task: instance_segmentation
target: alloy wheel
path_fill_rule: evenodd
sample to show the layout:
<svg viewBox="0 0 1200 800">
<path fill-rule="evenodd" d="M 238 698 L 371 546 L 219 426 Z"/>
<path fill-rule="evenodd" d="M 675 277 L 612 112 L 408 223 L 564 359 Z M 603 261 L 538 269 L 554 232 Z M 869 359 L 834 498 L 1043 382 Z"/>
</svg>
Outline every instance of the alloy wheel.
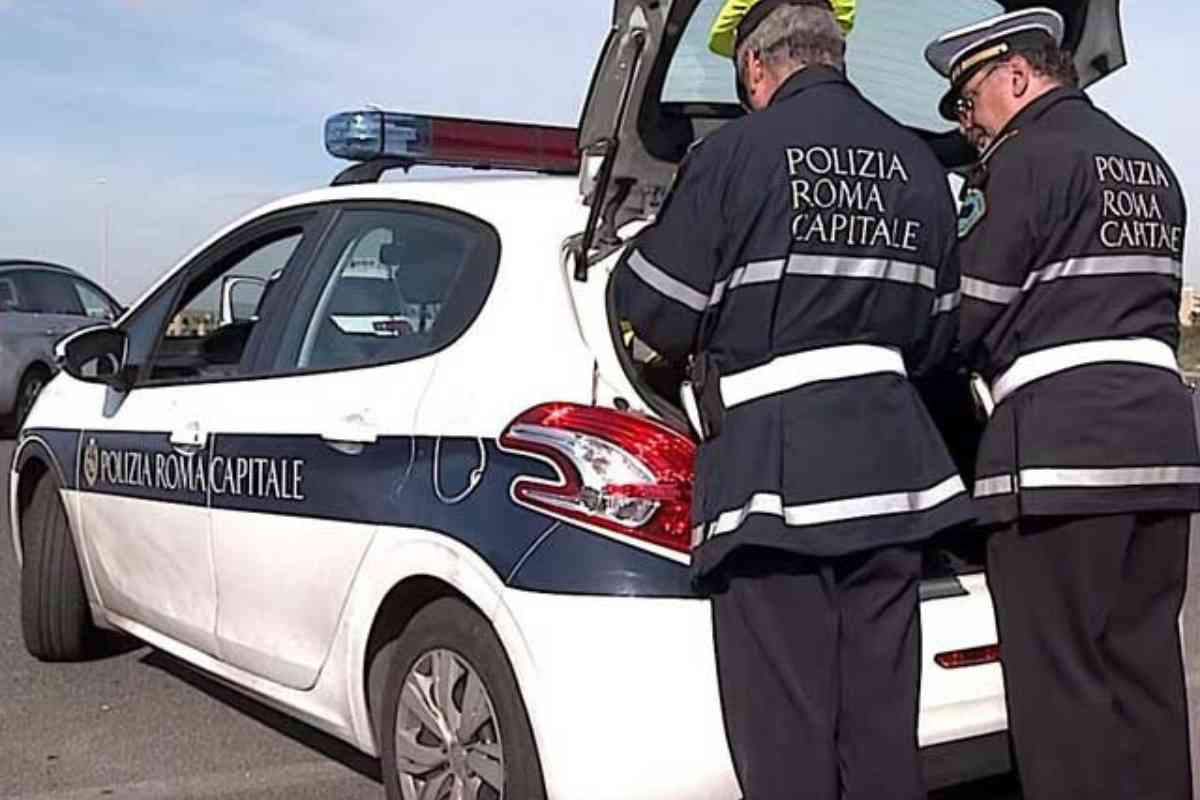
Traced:
<svg viewBox="0 0 1200 800">
<path fill-rule="evenodd" d="M 398 708 L 395 739 L 397 768 L 402 796 L 406 800 L 501 800 L 504 795 L 505 772 L 500 732 L 492 699 L 475 669 L 456 653 L 445 649 L 434 649 L 420 656 L 406 674 Z"/>
</svg>

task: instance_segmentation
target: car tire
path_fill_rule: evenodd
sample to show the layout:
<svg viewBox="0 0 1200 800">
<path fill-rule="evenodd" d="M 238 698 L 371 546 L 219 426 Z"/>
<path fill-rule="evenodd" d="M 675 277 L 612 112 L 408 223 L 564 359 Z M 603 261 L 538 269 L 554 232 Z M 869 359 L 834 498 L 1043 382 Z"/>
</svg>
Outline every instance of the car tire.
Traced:
<svg viewBox="0 0 1200 800">
<path fill-rule="evenodd" d="M 477 797 L 481 800 L 545 800 L 545 791 L 540 763 L 527 712 L 504 649 L 488 621 L 478 612 L 454 597 L 436 599 L 413 616 L 392 652 L 382 703 L 381 763 L 388 800 L 413 800 L 425 797 Z M 455 793 L 456 781 L 466 791 Z"/>
<path fill-rule="evenodd" d="M 19 383 L 12 414 L 7 427 L 13 435 L 19 433 L 38 396 L 50 377 L 47 370 L 36 365 L 26 371 Z"/>
<path fill-rule="evenodd" d="M 21 574 L 21 623 L 26 648 L 33 657 L 46 662 L 65 662 L 82 660 L 88 657 L 98 634 L 93 622 L 74 543 L 56 481 L 50 472 L 39 477 L 30 502 L 21 519 L 23 558 Z"/>
</svg>

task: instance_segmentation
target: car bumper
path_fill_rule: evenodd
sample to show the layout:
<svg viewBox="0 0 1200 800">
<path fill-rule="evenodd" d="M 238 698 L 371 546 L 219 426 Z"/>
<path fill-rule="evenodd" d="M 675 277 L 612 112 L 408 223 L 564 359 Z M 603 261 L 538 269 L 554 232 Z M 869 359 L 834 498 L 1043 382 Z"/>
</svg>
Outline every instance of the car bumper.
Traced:
<svg viewBox="0 0 1200 800">
<path fill-rule="evenodd" d="M 737 800 L 740 796 L 723 729 L 713 652 L 709 603 L 699 600 L 572 596 L 507 590 L 503 599 L 517 626 L 528 652 L 529 674 L 519 676 L 538 746 L 549 800 L 662 800 Z"/>
<path fill-rule="evenodd" d="M 568 596 L 507 590 L 503 600 L 524 642 L 527 667 L 517 672 L 538 745 L 549 798 L 647 800 L 737 800 L 740 796 L 723 727 L 714 656 L 709 602 L 701 600 Z M 936 652 L 995 643 L 991 606 L 982 576 L 964 578 L 965 595 L 921 603 L 924 633 L 920 739 L 931 789 L 1008 770 L 1002 678 L 996 663 L 948 671 L 932 662 Z"/>
<path fill-rule="evenodd" d="M 983 778 L 1010 773 L 1012 766 L 1008 734 L 1006 730 L 971 738 L 921 748 L 921 761 L 927 789 L 933 790 Z"/>
</svg>

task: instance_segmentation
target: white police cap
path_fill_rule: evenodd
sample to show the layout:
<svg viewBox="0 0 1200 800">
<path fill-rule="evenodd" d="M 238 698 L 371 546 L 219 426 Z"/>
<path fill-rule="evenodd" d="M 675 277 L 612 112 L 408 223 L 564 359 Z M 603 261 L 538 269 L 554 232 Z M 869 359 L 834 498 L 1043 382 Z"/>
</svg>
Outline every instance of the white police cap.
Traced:
<svg viewBox="0 0 1200 800">
<path fill-rule="evenodd" d="M 939 112 L 948 120 L 955 121 L 954 104 L 963 85 L 986 64 L 1020 49 L 1052 43 L 1060 48 L 1064 35 L 1064 22 L 1062 16 L 1052 9 L 1041 7 L 1022 10 L 990 18 L 975 24 L 944 33 L 927 47 L 925 53 L 926 60 L 936 71 L 951 82 L 951 87 L 939 104 Z"/>
</svg>

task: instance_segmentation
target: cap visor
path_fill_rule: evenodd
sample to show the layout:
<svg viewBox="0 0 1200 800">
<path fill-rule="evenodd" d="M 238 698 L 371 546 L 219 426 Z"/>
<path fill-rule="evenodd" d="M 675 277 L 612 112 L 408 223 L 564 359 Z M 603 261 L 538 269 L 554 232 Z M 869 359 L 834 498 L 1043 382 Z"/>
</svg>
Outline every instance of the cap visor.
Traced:
<svg viewBox="0 0 1200 800">
<path fill-rule="evenodd" d="M 938 108 L 939 112 L 944 119 L 957 124 L 958 122 L 958 117 L 955 110 L 955 104 L 959 97 L 959 91 L 955 88 L 950 88 L 943 96 L 939 103 Z"/>
</svg>

